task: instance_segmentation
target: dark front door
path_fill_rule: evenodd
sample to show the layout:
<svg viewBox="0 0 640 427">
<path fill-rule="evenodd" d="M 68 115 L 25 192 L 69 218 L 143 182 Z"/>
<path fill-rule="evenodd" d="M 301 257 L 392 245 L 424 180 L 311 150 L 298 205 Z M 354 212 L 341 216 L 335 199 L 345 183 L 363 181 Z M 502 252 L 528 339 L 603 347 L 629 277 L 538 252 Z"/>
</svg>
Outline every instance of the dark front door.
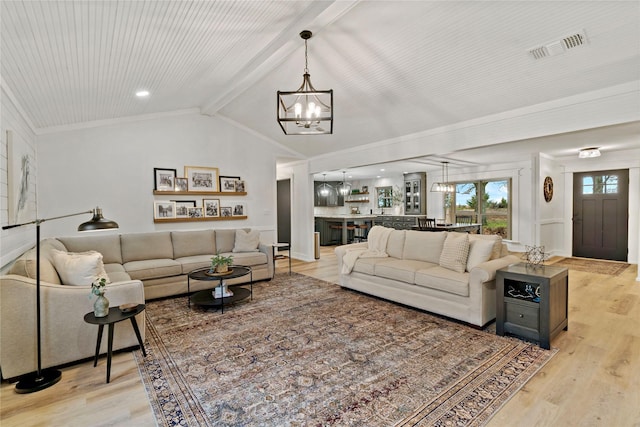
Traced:
<svg viewBox="0 0 640 427">
<path fill-rule="evenodd" d="M 573 211 L 573 256 L 622 261 L 627 261 L 628 243 L 628 189 L 629 185 L 628 170 L 614 170 L 610 171 L 602 171 L 575 173 L 573 186 L 574 190 Z"/>
<path fill-rule="evenodd" d="M 290 204 L 291 196 L 291 181 L 288 179 L 284 180 L 277 180 L 277 238 L 279 243 L 291 243 L 291 208 Z"/>
</svg>

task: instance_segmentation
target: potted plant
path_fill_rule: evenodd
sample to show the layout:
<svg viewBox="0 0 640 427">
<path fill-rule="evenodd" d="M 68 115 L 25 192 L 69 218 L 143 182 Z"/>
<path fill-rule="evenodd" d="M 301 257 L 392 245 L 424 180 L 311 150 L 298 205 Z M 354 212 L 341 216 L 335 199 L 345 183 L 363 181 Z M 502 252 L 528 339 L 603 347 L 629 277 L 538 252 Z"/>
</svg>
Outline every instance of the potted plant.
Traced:
<svg viewBox="0 0 640 427">
<path fill-rule="evenodd" d="M 233 255 L 228 256 L 224 256 L 218 253 L 213 257 L 211 259 L 211 267 L 210 271 L 217 273 L 224 273 L 228 271 L 229 266 L 233 264 Z"/>
<path fill-rule="evenodd" d="M 106 317 L 109 312 L 109 301 L 104 295 L 106 288 L 106 279 L 103 277 L 101 277 L 92 282 L 91 287 L 91 294 L 98 296 L 94 304 L 94 314 L 96 318 L 101 317 Z"/>
</svg>

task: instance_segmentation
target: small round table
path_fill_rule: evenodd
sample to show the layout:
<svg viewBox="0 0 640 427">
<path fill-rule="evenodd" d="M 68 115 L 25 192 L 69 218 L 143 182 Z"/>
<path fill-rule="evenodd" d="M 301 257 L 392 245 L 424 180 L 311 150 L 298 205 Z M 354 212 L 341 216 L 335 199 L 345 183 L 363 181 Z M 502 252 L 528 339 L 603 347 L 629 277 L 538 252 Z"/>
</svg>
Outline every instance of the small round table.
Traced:
<svg viewBox="0 0 640 427">
<path fill-rule="evenodd" d="M 116 323 L 130 319 L 133 328 L 143 354 L 146 358 L 146 353 L 139 329 L 136 321 L 135 316 L 145 310 L 146 304 L 139 304 L 134 310 L 123 312 L 117 307 L 111 307 L 107 316 L 103 317 L 96 317 L 92 311 L 84 315 L 84 321 L 91 324 L 95 324 L 99 326 L 94 363 L 96 368 L 98 359 L 103 330 L 105 325 L 109 325 L 108 334 L 107 369 L 106 382 L 110 383 L 110 377 L 112 353 L 114 329 Z"/>
<path fill-rule="evenodd" d="M 192 301 L 196 305 L 207 307 L 221 307 L 221 312 L 224 313 L 224 305 L 245 299 L 249 296 L 252 300 L 252 287 L 253 283 L 251 267 L 236 265 L 231 265 L 230 272 L 221 274 L 215 273 L 209 273 L 210 267 L 201 268 L 191 271 L 188 275 L 188 290 L 187 295 L 189 307 Z M 197 292 L 191 296 L 190 293 L 190 280 L 207 281 L 219 281 L 218 286 L 223 287 L 223 281 L 244 276 L 250 274 L 250 291 L 242 287 L 243 283 L 228 286 L 234 286 L 233 295 L 229 296 L 223 296 L 219 298 L 214 297 L 215 287 L 213 291 L 210 289 Z"/>
</svg>

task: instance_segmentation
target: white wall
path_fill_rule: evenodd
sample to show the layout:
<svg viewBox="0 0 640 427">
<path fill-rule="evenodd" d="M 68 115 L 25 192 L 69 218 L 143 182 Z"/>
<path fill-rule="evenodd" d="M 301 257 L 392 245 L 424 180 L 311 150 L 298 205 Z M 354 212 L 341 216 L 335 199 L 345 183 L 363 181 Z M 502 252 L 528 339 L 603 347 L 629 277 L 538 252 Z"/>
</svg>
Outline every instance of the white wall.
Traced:
<svg viewBox="0 0 640 427">
<path fill-rule="evenodd" d="M 556 255 L 564 254 L 565 245 L 563 238 L 566 225 L 564 211 L 565 186 L 564 183 L 565 176 L 564 169 L 557 161 L 550 157 L 543 154 L 537 156 L 537 165 L 534 175 L 534 181 L 532 187 L 535 195 L 536 219 L 534 226 L 535 238 L 535 246 L 544 246 L 544 252 L 550 257 Z M 553 182 L 553 195 L 551 201 L 546 202 L 544 198 L 543 183 L 547 176 L 552 178 Z"/>
<path fill-rule="evenodd" d="M 2 226 L 34 220 L 37 214 L 36 205 L 36 185 L 37 163 L 35 144 L 35 134 L 29 121 L 22 112 L 20 108 L 13 100 L 11 94 L 6 92 L 4 85 L 0 93 L 0 194 L 0 222 Z M 17 169 L 18 163 L 14 160 L 8 159 L 7 130 L 11 131 L 15 153 L 26 153 L 33 160 L 30 165 L 31 178 L 29 182 L 27 204 L 18 219 L 14 212 L 9 213 L 8 188 L 8 173 L 14 173 L 13 169 Z M 5 266 L 35 244 L 36 237 L 35 226 L 27 226 L 2 231 L 0 235 L 0 267 Z"/>
<path fill-rule="evenodd" d="M 38 204 L 42 218 L 84 211 L 99 205 L 103 210 L 104 216 L 119 223 L 121 233 L 182 229 L 225 228 L 249 227 L 261 229 L 265 243 L 275 241 L 276 211 L 276 156 L 281 155 L 277 147 L 218 118 L 191 113 L 78 130 L 73 130 L 38 136 L 37 140 L 39 160 L 38 186 Z M 167 196 L 154 196 L 154 167 L 177 169 L 177 176 L 184 176 L 184 166 L 218 167 L 220 175 L 239 176 L 246 182 L 247 197 L 220 197 L 222 206 L 231 201 L 244 201 L 247 205 L 248 220 L 197 222 L 158 224 L 153 223 L 153 200 L 169 200 Z M 77 225 L 91 217 L 87 216 L 61 220 L 48 224 L 43 230 L 43 236 L 75 235 Z M 181 200 L 196 200 L 200 205 L 203 196 L 177 196 Z"/>
</svg>

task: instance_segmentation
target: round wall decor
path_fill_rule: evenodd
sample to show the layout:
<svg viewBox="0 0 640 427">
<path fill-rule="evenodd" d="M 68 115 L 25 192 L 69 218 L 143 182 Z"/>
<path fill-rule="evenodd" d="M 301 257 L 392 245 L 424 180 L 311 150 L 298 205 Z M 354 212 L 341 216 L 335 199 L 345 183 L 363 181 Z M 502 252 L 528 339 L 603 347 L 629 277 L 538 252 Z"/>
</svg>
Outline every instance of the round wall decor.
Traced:
<svg viewBox="0 0 640 427">
<path fill-rule="evenodd" d="M 552 177 L 548 176 L 544 178 L 543 188 L 544 198 L 546 202 L 550 202 L 552 200 L 553 194 L 553 182 Z"/>
</svg>

